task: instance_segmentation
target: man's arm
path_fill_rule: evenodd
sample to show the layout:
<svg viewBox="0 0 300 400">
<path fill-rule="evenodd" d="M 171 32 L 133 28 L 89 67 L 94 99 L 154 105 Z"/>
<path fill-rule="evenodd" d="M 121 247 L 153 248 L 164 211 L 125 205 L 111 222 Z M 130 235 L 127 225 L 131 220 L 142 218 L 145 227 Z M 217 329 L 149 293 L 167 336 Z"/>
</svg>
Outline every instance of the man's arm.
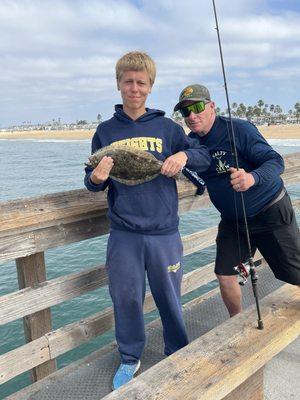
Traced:
<svg viewBox="0 0 300 400">
<path fill-rule="evenodd" d="M 231 184 L 236 191 L 247 191 L 251 186 L 264 184 L 266 182 L 273 179 L 277 179 L 284 171 L 284 160 L 267 142 L 260 133 L 256 127 L 249 123 L 244 125 L 243 128 L 238 129 L 239 140 L 241 147 L 241 156 L 251 163 L 255 166 L 251 172 L 247 172 L 243 169 L 238 170 L 234 168 L 230 168 L 231 176 Z"/>
</svg>

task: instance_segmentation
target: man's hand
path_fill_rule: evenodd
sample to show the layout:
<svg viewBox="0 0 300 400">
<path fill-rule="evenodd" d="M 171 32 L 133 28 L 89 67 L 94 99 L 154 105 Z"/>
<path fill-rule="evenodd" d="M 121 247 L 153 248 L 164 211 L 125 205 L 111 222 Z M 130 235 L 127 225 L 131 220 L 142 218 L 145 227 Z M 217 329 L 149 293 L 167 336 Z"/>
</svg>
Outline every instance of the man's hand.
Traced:
<svg viewBox="0 0 300 400">
<path fill-rule="evenodd" d="M 94 184 L 98 184 L 102 183 L 108 179 L 109 175 L 110 172 L 114 164 L 112 157 L 104 156 L 101 160 L 97 166 L 93 171 L 90 178 L 91 180 Z"/>
<path fill-rule="evenodd" d="M 230 176 L 231 182 L 231 184 L 234 190 L 238 192 L 246 191 L 252 186 L 256 183 L 255 182 L 254 178 L 251 173 L 247 173 L 244 169 L 240 169 L 238 170 L 235 168 L 230 168 L 229 170 L 231 174 Z"/>
<path fill-rule="evenodd" d="M 181 151 L 167 158 L 164 162 L 161 169 L 161 173 L 166 176 L 171 177 L 175 175 L 185 166 L 188 159 L 188 158 L 185 152 Z"/>
</svg>

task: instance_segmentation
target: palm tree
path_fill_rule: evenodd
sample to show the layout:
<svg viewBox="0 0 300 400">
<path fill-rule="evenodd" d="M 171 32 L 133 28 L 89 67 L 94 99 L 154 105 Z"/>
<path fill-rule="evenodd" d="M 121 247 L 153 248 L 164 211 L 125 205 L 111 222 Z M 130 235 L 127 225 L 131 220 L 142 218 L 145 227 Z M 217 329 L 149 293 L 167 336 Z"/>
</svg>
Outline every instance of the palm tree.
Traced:
<svg viewBox="0 0 300 400">
<path fill-rule="evenodd" d="M 269 122 L 274 123 L 274 111 L 275 107 L 274 104 L 271 104 L 270 107 L 271 117 L 271 121 Z"/>
<path fill-rule="evenodd" d="M 260 117 L 262 112 L 260 107 L 256 105 L 253 108 L 253 116 L 257 117 L 256 118 L 256 122 L 260 122 Z"/>
<path fill-rule="evenodd" d="M 253 118 L 253 112 L 254 108 L 252 106 L 248 106 L 247 108 L 246 115 L 247 119 L 250 120 Z"/>
<path fill-rule="evenodd" d="M 233 102 L 231 106 L 231 110 L 233 115 L 236 116 L 237 116 L 237 110 L 238 104 L 235 102 Z"/>
<path fill-rule="evenodd" d="M 246 110 L 247 110 L 246 106 L 242 103 L 240 103 L 237 109 L 237 115 L 240 117 L 245 117 L 246 115 Z"/>
<path fill-rule="evenodd" d="M 290 109 L 288 111 L 288 118 L 290 122 L 293 122 L 293 111 L 294 110 Z"/>
<path fill-rule="evenodd" d="M 178 111 L 176 111 L 172 113 L 171 118 L 177 123 L 181 125 L 182 125 L 184 120 L 180 112 Z"/>
<path fill-rule="evenodd" d="M 260 123 L 262 120 L 261 116 L 262 118 L 263 110 L 264 102 L 262 99 L 258 100 L 257 105 L 256 107 L 255 105 L 255 112 L 256 116 L 260 119 Z M 258 111 L 257 109 L 259 109 L 259 113 Z"/>
<path fill-rule="evenodd" d="M 300 102 L 297 102 L 294 106 L 295 110 L 295 114 L 297 122 L 297 123 L 299 122 L 300 114 Z"/>
<path fill-rule="evenodd" d="M 275 116 L 277 122 L 280 122 L 281 118 L 280 118 L 281 116 L 280 115 L 282 112 L 282 110 L 280 106 L 278 105 L 277 104 L 274 108 L 274 112 L 276 116 L 276 118 Z"/>
<path fill-rule="evenodd" d="M 246 106 L 241 102 L 238 106 L 236 102 L 233 102 L 231 106 L 232 115 L 241 118 L 246 118 L 253 121 L 255 123 L 264 123 L 268 122 L 268 124 L 272 123 L 281 122 L 279 123 L 293 122 L 293 115 L 298 124 L 300 121 L 300 102 L 297 102 L 294 107 L 294 110 L 289 110 L 288 113 L 284 113 L 280 105 L 268 104 L 264 103 L 265 100 L 259 99 L 255 105 L 251 106 Z M 226 108 L 223 112 L 218 106 L 216 109 L 216 114 L 221 116 L 228 115 L 228 111 Z"/>
<path fill-rule="evenodd" d="M 257 104 L 260 109 L 262 109 L 263 105 L 264 107 L 264 102 L 261 98 L 260 100 L 258 100 Z"/>
</svg>

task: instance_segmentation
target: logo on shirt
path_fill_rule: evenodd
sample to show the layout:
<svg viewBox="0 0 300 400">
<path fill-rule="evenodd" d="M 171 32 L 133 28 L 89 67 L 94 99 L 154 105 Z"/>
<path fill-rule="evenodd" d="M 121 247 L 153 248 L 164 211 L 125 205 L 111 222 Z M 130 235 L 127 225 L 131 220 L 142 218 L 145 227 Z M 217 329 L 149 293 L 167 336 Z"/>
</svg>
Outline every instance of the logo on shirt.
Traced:
<svg viewBox="0 0 300 400">
<path fill-rule="evenodd" d="M 132 137 L 134 138 L 129 138 L 117 141 L 112 144 L 113 146 L 124 145 L 141 150 L 148 151 L 155 151 L 162 154 L 163 148 L 162 138 L 148 137 Z"/>
<path fill-rule="evenodd" d="M 216 151 L 216 152 L 212 154 L 212 158 L 216 160 L 216 172 L 219 174 L 226 173 L 230 167 L 230 166 L 226 160 L 224 160 L 225 155 L 226 157 L 227 152 L 223 151 Z"/>
<path fill-rule="evenodd" d="M 177 262 L 177 263 L 173 265 L 170 265 L 166 268 L 168 268 L 168 272 L 172 272 L 176 273 L 177 271 L 178 270 L 179 270 L 181 265 L 180 262 Z"/>
</svg>

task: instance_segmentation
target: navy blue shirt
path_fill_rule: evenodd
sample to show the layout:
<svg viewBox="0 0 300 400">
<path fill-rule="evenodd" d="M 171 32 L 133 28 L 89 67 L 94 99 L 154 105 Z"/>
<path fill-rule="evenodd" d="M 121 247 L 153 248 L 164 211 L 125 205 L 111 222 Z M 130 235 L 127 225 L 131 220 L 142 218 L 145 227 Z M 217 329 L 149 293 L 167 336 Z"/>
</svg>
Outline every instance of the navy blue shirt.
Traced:
<svg viewBox="0 0 300 400">
<path fill-rule="evenodd" d="M 243 168 L 247 172 L 251 172 L 255 180 L 255 185 L 243 193 L 247 217 L 253 217 L 263 210 L 265 206 L 273 200 L 283 187 L 283 182 L 280 176 L 284 169 L 284 162 L 282 158 L 266 141 L 255 126 L 249 122 L 239 119 L 233 119 L 233 125 L 239 164 L 239 168 Z M 243 220 L 240 194 L 234 191 L 230 182 L 230 174 L 227 169 L 231 167 L 236 167 L 235 159 L 229 134 L 230 130 L 230 123 L 227 117 L 216 117 L 213 125 L 210 131 L 204 136 L 200 136 L 196 133 L 190 132 L 189 137 L 196 139 L 202 144 L 206 145 L 209 150 L 212 161 L 210 167 L 206 171 L 198 172 L 201 177 L 206 183 L 210 198 L 215 207 L 218 209 L 222 217 L 231 220 L 235 220 L 238 215 L 238 220 Z M 235 211 L 234 198 L 235 193 L 237 204 L 237 216 Z"/>
<path fill-rule="evenodd" d="M 165 234 L 177 231 L 178 227 L 178 199 L 176 183 L 174 179 L 160 175 L 151 181 L 132 186 L 125 185 L 110 178 L 104 183 L 96 185 L 90 179 L 92 168 L 87 167 L 84 181 L 88 190 L 99 191 L 109 187 L 108 196 L 109 210 L 108 215 L 111 221 L 111 228 L 147 234 Z M 150 152 L 158 159 L 163 161 L 168 157 L 180 151 L 184 151 L 188 158 L 187 167 L 201 172 L 208 168 L 210 163 L 210 158 L 207 148 L 194 139 L 188 137 L 180 126 L 170 119 L 166 118 L 163 111 L 147 109 L 145 114 L 133 121 L 129 116 L 125 114 L 121 105 L 116 105 L 115 114 L 111 119 L 100 124 L 97 129 L 92 141 L 92 153 L 99 149 L 112 143 L 126 145 Z"/>
</svg>

